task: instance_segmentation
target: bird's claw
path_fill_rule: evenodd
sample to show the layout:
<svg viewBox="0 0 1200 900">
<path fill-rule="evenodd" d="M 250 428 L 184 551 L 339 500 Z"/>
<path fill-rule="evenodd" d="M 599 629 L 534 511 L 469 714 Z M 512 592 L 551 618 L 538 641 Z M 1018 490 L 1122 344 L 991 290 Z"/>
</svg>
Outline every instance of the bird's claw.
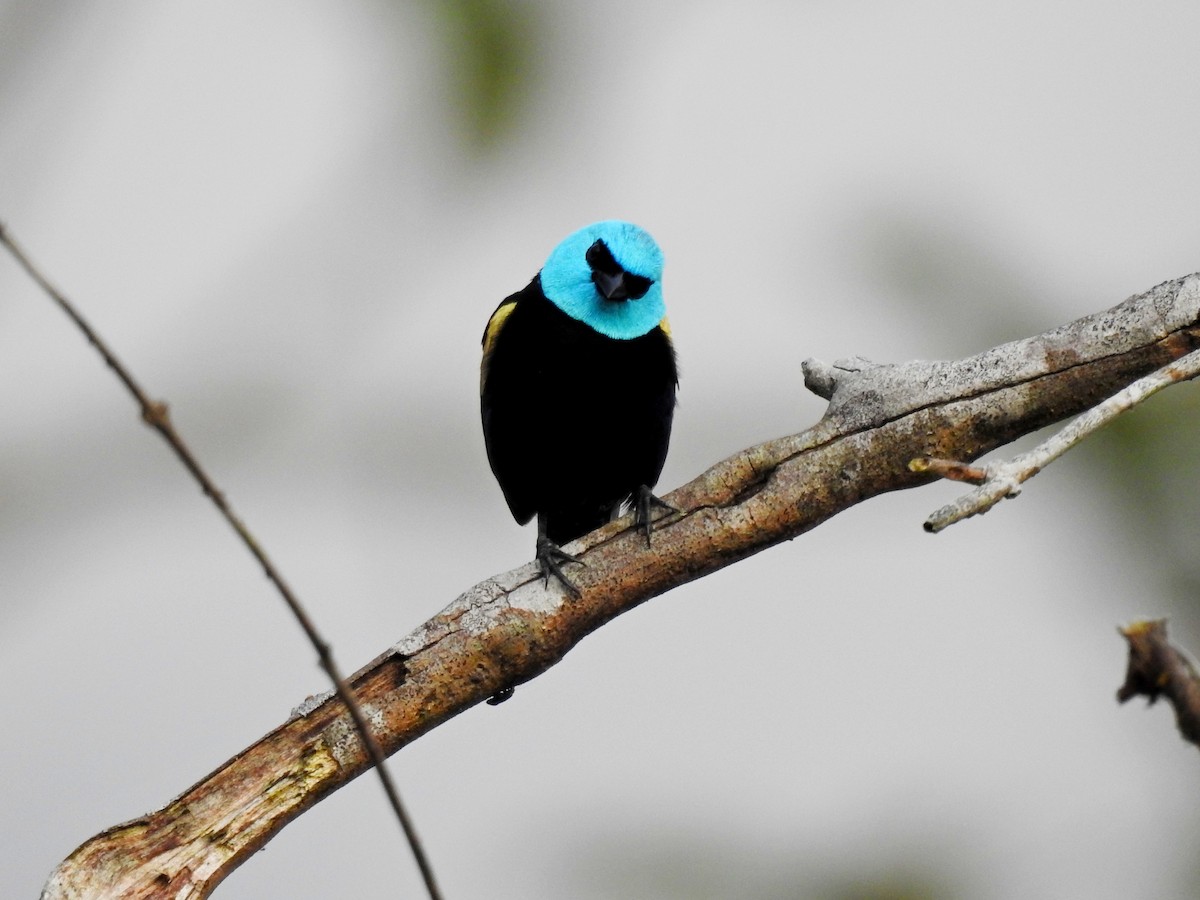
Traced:
<svg viewBox="0 0 1200 900">
<path fill-rule="evenodd" d="M 581 590 L 562 572 L 562 563 L 574 563 L 585 565 L 584 561 L 564 551 L 556 544 L 545 536 L 539 536 L 536 547 L 536 559 L 542 570 L 544 577 L 544 584 L 548 587 L 550 576 L 554 576 L 572 596 L 577 598 L 581 596 Z"/>
<path fill-rule="evenodd" d="M 654 495 L 647 486 L 643 485 L 638 488 L 635 504 L 635 527 L 641 529 L 646 537 L 647 547 L 651 547 L 651 536 L 653 528 L 652 509 L 663 509 L 668 515 L 680 512 L 675 507 Z"/>
</svg>

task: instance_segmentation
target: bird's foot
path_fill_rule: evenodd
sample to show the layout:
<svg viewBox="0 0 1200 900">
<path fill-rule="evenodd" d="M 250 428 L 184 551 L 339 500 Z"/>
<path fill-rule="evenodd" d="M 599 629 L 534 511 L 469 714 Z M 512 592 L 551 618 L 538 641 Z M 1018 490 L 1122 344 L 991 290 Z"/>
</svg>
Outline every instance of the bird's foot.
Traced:
<svg viewBox="0 0 1200 900">
<path fill-rule="evenodd" d="M 643 485 L 638 488 L 634 504 L 635 512 L 634 526 L 641 529 L 645 535 L 647 543 L 647 547 L 651 547 L 651 535 L 653 528 L 653 521 L 652 510 L 657 509 L 664 510 L 668 515 L 680 512 L 675 507 L 654 495 L 647 486 Z"/>
<path fill-rule="evenodd" d="M 582 560 L 564 551 L 556 544 L 544 535 L 539 535 L 536 546 L 536 559 L 543 572 L 546 586 L 552 574 L 574 598 L 581 596 L 581 590 L 562 572 L 562 563 L 576 563 L 582 565 L 587 565 Z"/>
</svg>

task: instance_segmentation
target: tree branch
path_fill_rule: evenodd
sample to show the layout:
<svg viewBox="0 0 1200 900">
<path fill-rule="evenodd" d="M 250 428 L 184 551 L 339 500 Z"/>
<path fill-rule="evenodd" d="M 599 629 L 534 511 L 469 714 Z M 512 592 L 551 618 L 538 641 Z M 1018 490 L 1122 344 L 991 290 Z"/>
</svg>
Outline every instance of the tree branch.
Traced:
<svg viewBox="0 0 1200 900">
<path fill-rule="evenodd" d="M 1200 372 L 1200 351 L 1194 351 L 1140 379 L 1086 412 L 1037 447 L 1010 460 L 994 462 L 983 468 L 965 466 L 951 461 L 928 458 L 913 460 L 909 465 L 914 471 L 934 473 L 953 480 L 970 481 L 980 486 L 931 514 L 924 526 L 926 531 L 937 532 L 963 519 L 986 512 L 1002 499 L 1018 497 L 1023 483 L 1103 426 L 1164 388 L 1196 377 Z"/>
<path fill-rule="evenodd" d="M 832 402 L 820 423 L 805 431 L 738 452 L 664 498 L 681 512 L 659 522 L 650 550 L 624 517 L 567 546 L 587 563 L 572 574 L 582 596 L 570 599 L 555 581 L 546 586 L 533 563 L 494 577 L 472 588 L 349 679 L 382 747 L 390 754 L 465 709 L 540 674 L 560 660 L 578 641 L 610 620 L 659 594 L 809 530 L 839 512 L 880 493 L 925 484 L 936 476 L 909 470 L 910 460 L 927 457 L 968 461 L 1039 428 L 1086 410 L 1145 375 L 1200 346 L 1200 274 L 1161 284 L 1104 312 L 961 361 L 874 365 L 858 360 L 833 364 L 805 362 L 806 384 Z M 338 698 L 326 695 L 306 702 L 282 725 L 157 812 L 106 831 L 79 848 L 53 873 L 45 898 L 87 897 L 89 883 L 137 897 L 200 898 L 293 818 L 367 769 L 370 762 Z"/>
<path fill-rule="evenodd" d="M 1184 739 L 1200 747 L 1200 677 L 1186 655 L 1167 641 L 1166 619 L 1135 622 L 1119 631 L 1129 644 L 1129 655 L 1126 680 L 1117 693 L 1118 702 L 1124 703 L 1135 696 L 1145 695 L 1151 705 L 1161 696 L 1165 696 L 1174 708 L 1178 727 Z"/>
</svg>

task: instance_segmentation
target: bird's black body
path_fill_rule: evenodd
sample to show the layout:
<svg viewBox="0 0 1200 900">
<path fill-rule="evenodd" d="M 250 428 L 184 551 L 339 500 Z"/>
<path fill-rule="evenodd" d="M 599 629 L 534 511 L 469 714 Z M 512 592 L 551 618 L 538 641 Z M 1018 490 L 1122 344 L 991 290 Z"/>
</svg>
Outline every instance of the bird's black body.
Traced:
<svg viewBox="0 0 1200 900">
<path fill-rule="evenodd" d="M 537 514 L 546 536 L 557 545 L 574 539 L 607 522 L 639 489 L 656 484 L 666 457 L 674 409 L 677 371 L 672 342 L 662 323 L 634 339 L 612 338 L 573 318 L 545 297 L 539 275 L 523 290 L 506 298 L 493 315 L 484 336 L 484 360 L 481 382 L 481 412 L 488 458 L 514 518 L 523 525 Z"/>
</svg>

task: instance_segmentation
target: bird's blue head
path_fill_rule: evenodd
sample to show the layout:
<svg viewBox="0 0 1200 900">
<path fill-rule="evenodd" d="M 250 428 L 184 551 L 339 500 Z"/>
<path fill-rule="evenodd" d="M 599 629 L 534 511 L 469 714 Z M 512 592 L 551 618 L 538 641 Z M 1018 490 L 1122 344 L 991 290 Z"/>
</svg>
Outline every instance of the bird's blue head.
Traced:
<svg viewBox="0 0 1200 900">
<path fill-rule="evenodd" d="M 661 286 L 663 255 L 655 240 L 638 226 L 620 220 L 606 220 L 585 227 L 568 236 L 552 251 L 541 272 L 541 285 L 546 297 L 564 312 L 608 337 L 619 339 L 633 339 L 646 334 L 661 322 L 666 313 Z"/>
</svg>

